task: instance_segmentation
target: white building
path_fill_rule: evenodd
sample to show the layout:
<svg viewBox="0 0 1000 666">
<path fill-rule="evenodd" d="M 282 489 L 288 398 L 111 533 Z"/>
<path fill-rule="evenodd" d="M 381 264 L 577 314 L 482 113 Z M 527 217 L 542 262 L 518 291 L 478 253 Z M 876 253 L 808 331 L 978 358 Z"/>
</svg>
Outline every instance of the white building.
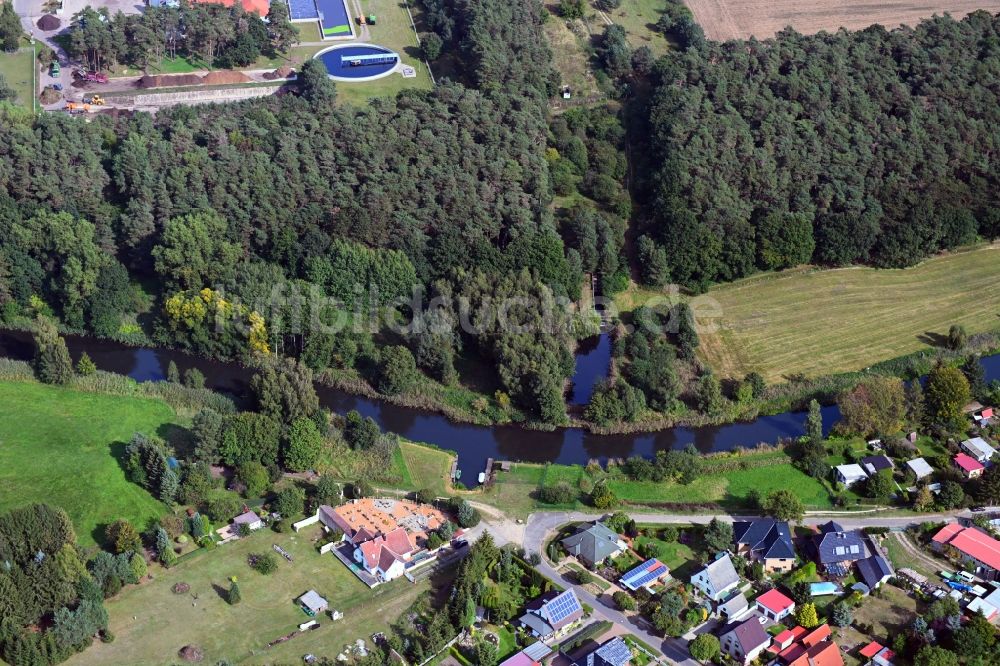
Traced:
<svg viewBox="0 0 1000 666">
<path fill-rule="evenodd" d="M 846 464 L 835 467 L 835 472 L 837 481 L 849 487 L 868 478 L 867 474 L 861 466 L 857 464 Z"/>
<path fill-rule="evenodd" d="M 728 553 L 715 560 L 693 575 L 690 580 L 691 584 L 701 591 L 705 596 L 714 601 L 718 602 L 730 595 L 739 586 L 739 576 L 734 567 L 729 554 Z"/>
<path fill-rule="evenodd" d="M 962 449 L 966 451 L 972 458 L 983 464 L 989 463 L 998 451 L 980 437 L 975 437 L 964 441 L 961 444 Z"/>
</svg>

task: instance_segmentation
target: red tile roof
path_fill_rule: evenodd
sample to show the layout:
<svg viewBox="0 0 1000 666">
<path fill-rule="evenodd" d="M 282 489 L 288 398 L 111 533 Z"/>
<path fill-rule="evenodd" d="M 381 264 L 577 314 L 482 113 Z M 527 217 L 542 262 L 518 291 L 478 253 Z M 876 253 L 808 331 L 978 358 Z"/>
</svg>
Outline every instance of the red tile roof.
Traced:
<svg viewBox="0 0 1000 666">
<path fill-rule="evenodd" d="M 981 415 L 980 413 L 981 418 L 987 419 L 992 417 L 993 415 L 994 410 L 991 408 L 987 408 L 982 410 Z"/>
<path fill-rule="evenodd" d="M 957 530 L 951 525 L 947 525 L 934 536 L 935 543 L 946 543 L 954 547 L 960 552 L 996 570 L 1000 570 L 1000 542 L 974 527 L 963 528 L 957 525 Z"/>
<path fill-rule="evenodd" d="M 833 642 L 825 642 L 812 647 L 807 654 L 809 666 L 845 666 L 842 658 L 839 647 Z"/>
<path fill-rule="evenodd" d="M 870 659 L 874 657 L 879 652 L 884 648 L 880 643 L 873 641 L 859 651 L 860 656 Z"/>
<path fill-rule="evenodd" d="M 794 601 L 776 589 L 771 589 L 756 599 L 756 603 L 769 610 L 775 613 L 781 613 L 794 606 Z"/>
<path fill-rule="evenodd" d="M 954 461 L 956 465 L 968 473 L 979 471 L 985 469 L 984 465 L 965 453 L 960 453 L 955 456 Z"/>
<path fill-rule="evenodd" d="M 816 628 L 802 639 L 803 644 L 808 647 L 813 647 L 821 642 L 829 640 L 832 634 L 829 624 L 823 624 Z"/>
<path fill-rule="evenodd" d="M 266 16 L 269 10 L 269 0 L 241 0 L 242 7 L 249 13 L 255 13 L 262 17 Z M 235 3 L 235 0 L 193 0 L 193 2 L 204 4 L 221 4 L 228 7 L 232 7 Z"/>
</svg>

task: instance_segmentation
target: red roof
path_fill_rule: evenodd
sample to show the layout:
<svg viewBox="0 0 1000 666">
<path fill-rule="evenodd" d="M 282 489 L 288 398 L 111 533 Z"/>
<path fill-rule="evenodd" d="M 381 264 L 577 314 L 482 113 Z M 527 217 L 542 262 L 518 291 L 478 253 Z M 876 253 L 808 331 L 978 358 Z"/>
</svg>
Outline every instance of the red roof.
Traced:
<svg viewBox="0 0 1000 666">
<path fill-rule="evenodd" d="M 980 413 L 981 418 L 986 419 L 991 418 L 993 415 L 993 408 L 987 408 L 982 410 L 981 415 Z"/>
<path fill-rule="evenodd" d="M 769 610 L 774 613 L 779 614 L 794 606 L 794 601 L 776 589 L 771 589 L 756 599 L 756 603 Z"/>
<path fill-rule="evenodd" d="M 781 646 L 787 646 L 790 642 L 795 640 L 795 635 L 790 629 L 786 629 L 777 634 L 774 638 L 774 644 Z"/>
<path fill-rule="evenodd" d="M 985 469 L 984 465 L 965 453 L 960 453 L 955 456 L 954 460 L 955 464 L 966 472 L 969 473 Z"/>
<path fill-rule="evenodd" d="M 832 642 L 825 642 L 811 648 L 807 654 L 809 666 L 845 666 L 838 646 Z"/>
<path fill-rule="evenodd" d="M 964 528 L 958 526 L 957 530 L 948 525 L 943 528 L 934 536 L 934 541 L 938 543 L 946 543 L 954 547 L 960 552 L 996 570 L 1000 570 L 1000 542 L 974 527 Z"/>
<path fill-rule="evenodd" d="M 874 657 L 879 652 L 884 648 L 880 643 L 873 641 L 859 651 L 860 656 L 870 659 Z"/>
<path fill-rule="evenodd" d="M 956 534 L 964 529 L 959 523 L 949 523 L 935 534 L 932 540 L 936 543 L 946 543 L 952 539 Z"/>
<path fill-rule="evenodd" d="M 242 7 L 249 13 L 255 13 L 262 17 L 266 16 L 269 10 L 269 0 L 241 0 Z M 227 7 L 231 7 L 235 4 L 235 0 L 192 0 L 193 2 L 203 4 L 221 4 Z"/>
<path fill-rule="evenodd" d="M 829 624 L 823 624 L 816 628 L 806 636 L 802 638 L 802 642 L 806 647 L 811 647 L 823 641 L 829 640 L 832 634 Z"/>
</svg>

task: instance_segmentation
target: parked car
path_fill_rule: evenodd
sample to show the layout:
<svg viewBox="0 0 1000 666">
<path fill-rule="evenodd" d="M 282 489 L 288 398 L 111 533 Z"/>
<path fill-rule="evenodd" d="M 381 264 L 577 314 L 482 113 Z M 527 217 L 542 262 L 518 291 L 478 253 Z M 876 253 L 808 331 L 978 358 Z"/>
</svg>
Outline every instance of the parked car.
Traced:
<svg viewBox="0 0 1000 666">
<path fill-rule="evenodd" d="M 60 76 L 61 71 L 61 67 L 58 60 L 53 60 L 50 66 L 50 76 L 55 77 Z"/>
<path fill-rule="evenodd" d="M 978 505 L 970 507 L 970 511 L 975 513 L 984 512 L 986 511 L 986 507 L 981 505 Z"/>
</svg>

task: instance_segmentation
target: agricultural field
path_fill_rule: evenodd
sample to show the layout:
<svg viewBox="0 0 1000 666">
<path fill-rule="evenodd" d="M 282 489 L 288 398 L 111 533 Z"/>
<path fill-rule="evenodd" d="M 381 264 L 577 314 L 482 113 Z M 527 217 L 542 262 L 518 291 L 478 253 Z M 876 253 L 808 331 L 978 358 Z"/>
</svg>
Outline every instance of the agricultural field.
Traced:
<svg viewBox="0 0 1000 666">
<path fill-rule="evenodd" d="M 226 659 L 233 663 L 295 663 L 310 651 L 333 658 L 347 644 L 363 638 L 371 647 L 371 634 L 384 630 L 431 584 L 427 582 L 412 584 L 403 578 L 370 590 L 343 566 L 332 554 L 319 555 L 311 540 L 320 533 L 318 529 L 284 534 L 264 530 L 211 551 L 199 551 L 168 570 L 152 568 L 154 579 L 139 586 L 130 586 L 106 603 L 116 640 L 108 645 L 98 642 L 66 663 L 73 665 L 124 663 L 140 665 L 176 662 L 178 649 L 191 643 L 204 650 L 206 664 Z M 318 618 L 321 628 L 267 649 L 266 644 L 297 629 L 297 625 L 309 619 L 293 600 L 312 588 L 328 600 L 331 608 L 344 612 L 344 619 L 334 622 L 327 617 Z M 272 552 L 272 544 L 278 544 L 294 558 L 291 563 L 278 556 L 278 570 L 267 577 L 249 569 L 246 556 L 253 552 Z M 230 576 L 236 576 L 240 586 L 242 602 L 230 607 L 220 594 L 229 587 Z M 173 584 L 182 582 L 190 586 L 188 593 L 174 594 Z"/>
<path fill-rule="evenodd" d="M 775 33 L 790 25 L 802 34 L 810 34 L 822 31 L 834 32 L 842 27 L 855 30 L 878 24 L 890 29 L 903 25 L 914 25 L 922 19 L 948 12 L 957 19 L 979 8 L 993 12 L 1000 11 L 1000 4 L 995 0 L 983 3 L 972 0 L 953 0 L 924 3 L 916 3 L 909 0 L 887 0 L 876 3 L 835 3 L 830 0 L 808 3 L 801 0 L 685 0 L 696 20 L 703 28 L 708 38 L 716 40 L 745 39 L 752 35 L 760 39 L 772 38 Z"/>
<path fill-rule="evenodd" d="M 1000 272 L 1000 243 L 933 258 L 908 269 L 849 268 L 830 270 L 806 268 L 758 276 L 710 289 L 708 293 L 691 300 L 702 334 L 699 352 L 717 373 L 724 377 L 742 377 L 749 371 L 759 371 L 770 382 L 798 374 L 813 377 L 863 369 L 871 364 L 928 348 L 954 324 L 962 324 L 970 334 L 998 328 L 997 312 L 1000 308 L 1000 291 L 995 288 Z"/>
<path fill-rule="evenodd" d="M 169 406 L 159 400 L 102 395 L 25 382 L 0 382 L 0 507 L 0 511 L 33 502 L 45 502 L 65 509 L 75 525 L 79 543 L 91 546 L 102 538 L 104 525 L 122 517 L 141 527 L 166 511 L 165 507 L 144 489 L 126 479 L 119 460 L 129 439 L 136 431 L 163 437 L 176 430 L 178 418 Z M 46 464 L 38 464 L 42 455 Z"/>
<path fill-rule="evenodd" d="M 0 74 L 6 82 L 7 86 L 13 89 L 17 94 L 16 103 L 30 110 L 33 106 L 33 83 L 34 51 L 29 47 L 23 47 L 14 53 L 0 53 Z"/>
</svg>

